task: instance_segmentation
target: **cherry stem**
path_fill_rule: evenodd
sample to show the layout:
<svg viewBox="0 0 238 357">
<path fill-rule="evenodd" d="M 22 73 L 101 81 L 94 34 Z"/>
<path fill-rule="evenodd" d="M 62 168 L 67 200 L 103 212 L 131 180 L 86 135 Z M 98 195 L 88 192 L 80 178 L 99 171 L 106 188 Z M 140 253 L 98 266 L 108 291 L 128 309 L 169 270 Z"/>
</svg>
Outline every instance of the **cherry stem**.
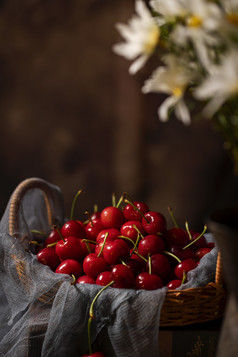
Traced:
<svg viewBox="0 0 238 357">
<path fill-rule="evenodd" d="M 100 256 L 104 248 L 107 238 L 109 233 L 108 232 L 105 234 L 105 238 L 104 238 L 102 246 L 97 256 L 97 257 L 101 257 Z"/>
<path fill-rule="evenodd" d="M 176 220 L 173 212 L 171 206 L 168 206 L 168 211 L 170 215 L 174 225 L 176 228 L 180 228 L 179 227 Z"/>
<path fill-rule="evenodd" d="M 185 270 L 183 272 L 183 277 L 181 283 L 181 285 L 184 284 L 185 280 L 186 280 L 187 274 Z"/>
<path fill-rule="evenodd" d="M 75 205 L 77 200 L 79 196 L 83 191 L 81 190 L 79 190 L 76 194 L 73 200 L 71 208 L 70 216 L 70 220 L 73 220 Z"/>
<path fill-rule="evenodd" d="M 116 237 L 120 239 L 125 239 L 129 241 L 134 245 L 132 246 L 135 246 L 135 242 L 130 238 L 129 237 L 120 235 L 121 236 Z"/>
<path fill-rule="evenodd" d="M 49 236 L 44 232 L 37 230 L 33 230 L 35 229 L 31 230 L 32 235 L 33 234 L 37 234 L 44 237 L 45 237 Z"/>
<path fill-rule="evenodd" d="M 146 262 L 149 261 L 147 259 L 140 254 L 135 250 L 131 255 L 134 253 L 135 254 L 139 257 Z"/>
<path fill-rule="evenodd" d="M 113 193 L 112 194 L 112 206 L 115 207 L 116 207 L 116 196 L 115 192 Z"/>
<path fill-rule="evenodd" d="M 60 237 L 63 241 L 64 243 L 65 241 L 65 240 L 61 232 L 57 226 L 55 224 L 54 229 L 56 230 Z"/>
<path fill-rule="evenodd" d="M 76 282 L 76 278 L 74 274 L 71 274 L 71 275 L 73 279 L 73 282 L 72 280 L 71 285 L 74 285 Z"/>
<path fill-rule="evenodd" d="M 134 209 L 143 217 L 141 218 L 144 218 L 149 225 L 150 222 L 148 220 L 138 208 L 139 207 L 136 207 L 133 200 L 128 193 L 124 192 L 123 195 L 125 199 L 124 200 L 126 203 L 131 204 Z"/>
<path fill-rule="evenodd" d="M 90 223 L 91 223 L 92 228 L 94 226 L 93 221 L 89 212 L 87 211 L 85 211 L 85 213 L 88 217 L 88 220 L 85 222 Z"/>
<path fill-rule="evenodd" d="M 190 241 L 194 240 L 193 239 L 189 228 L 188 221 L 186 221 L 185 224 L 186 230 L 188 234 L 189 238 Z"/>
<path fill-rule="evenodd" d="M 98 212 L 98 205 L 96 204 L 95 203 L 93 207 L 94 213 Z"/>
<path fill-rule="evenodd" d="M 40 243 L 37 241 L 29 241 L 29 244 L 31 244 L 35 245 L 40 246 Z"/>
<path fill-rule="evenodd" d="M 114 281 L 112 281 L 106 285 L 100 290 L 99 291 L 95 296 L 90 306 L 89 312 L 88 327 L 88 343 L 89 353 L 91 356 L 92 352 L 91 335 L 91 324 L 95 317 L 94 314 L 93 310 L 94 306 L 95 303 L 98 298 L 103 291 L 113 284 L 114 284 Z"/>
<path fill-rule="evenodd" d="M 143 236 L 137 227 L 134 225 L 134 227 L 138 232 L 137 238 L 135 244 L 134 242 L 134 247 L 133 247 L 131 255 L 133 254 L 138 245 L 138 243 L 141 237 L 143 238 Z"/>
<path fill-rule="evenodd" d="M 189 247 L 197 241 L 203 236 L 207 229 L 207 226 L 205 225 L 203 230 L 201 234 L 195 239 L 190 242 L 189 244 L 184 247 L 183 246 L 183 250 L 184 250 Z M 191 234 L 189 230 L 188 231 L 188 235 L 189 233 L 191 237 Z M 189 225 L 186 225 L 186 229 L 188 226 Z M 191 238 L 192 240 L 192 237 Z"/>
<path fill-rule="evenodd" d="M 153 273 L 152 272 L 151 261 L 151 257 L 152 256 L 148 255 L 148 260 L 149 270 L 149 274 Z"/>
<path fill-rule="evenodd" d="M 56 246 L 58 242 L 55 242 L 48 244 L 47 247 L 52 247 Z"/>
<path fill-rule="evenodd" d="M 123 200 L 123 194 L 118 201 L 118 204 L 117 202 L 116 206 L 118 209 L 121 204 Z"/>
<path fill-rule="evenodd" d="M 170 256 L 174 258 L 180 263 L 181 263 L 181 261 L 177 256 L 170 252 L 165 250 L 166 251 L 163 251 L 164 254 Z"/>
</svg>

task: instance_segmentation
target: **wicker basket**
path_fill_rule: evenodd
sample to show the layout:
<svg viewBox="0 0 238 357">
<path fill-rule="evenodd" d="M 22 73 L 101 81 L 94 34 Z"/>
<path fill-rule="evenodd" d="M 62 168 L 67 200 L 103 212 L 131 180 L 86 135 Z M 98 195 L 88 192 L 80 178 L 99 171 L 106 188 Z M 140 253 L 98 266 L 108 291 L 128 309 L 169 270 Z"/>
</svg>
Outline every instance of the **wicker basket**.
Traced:
<svg viewBox="0 0 238 357">
<path fill-rule="evenodd" d="M 175 290 L 167 290 L 166 297 L 161 311 L 160 322 L 160 327 L 178 326 L 182 326 L 214 320 L 223 317 L 226 300 L 226 290 L 223 283 L 222 271 L 220 253 L 218 253 L 217 265 L 216 267 L 215 282 L 212 282 L 203 287 L 192 288 L 181 291 Z M 43 193 L 47 211 L 49 225 L 52 226 L 55 222 L 54 212 L 55 198 L 52 193 L 50 186 L 46 181 L 36 178 L 30 178 L 25 180 L 17 186 L 11 197 L 9 216 L 9 234 L 17 236 L 15 232 L 18 232 L 18 213 L 21 201 L 26 192 L 33 188 L 39 188 Z M 15 260 L 19 277 L 27 291 L 30 288 L 25 285 L 25 275 L 24 264 L 15 256 Z M 51 296 L 54 297 L 59 285 L 57 285 L 48 292 L 40 297 L 39 300 L 47 304 L 52 302 Z"/>
</svg>

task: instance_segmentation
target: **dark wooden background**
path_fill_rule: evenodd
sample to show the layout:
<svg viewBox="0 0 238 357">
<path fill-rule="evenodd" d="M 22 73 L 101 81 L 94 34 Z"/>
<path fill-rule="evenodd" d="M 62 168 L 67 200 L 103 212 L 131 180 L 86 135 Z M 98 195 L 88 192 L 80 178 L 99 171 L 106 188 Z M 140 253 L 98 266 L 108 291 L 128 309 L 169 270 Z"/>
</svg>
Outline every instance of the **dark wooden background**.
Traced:
<svg viewBox="0 0 238 357">
<path fill-rule="evenodd" d="M 212 128 L 210 122 L 204 120 L 187 127 L 173 118 L 166 124 L 160 123 L 156 113 L 158 105 L 163 98 L 157 95 L 141 95 L 141 85 L 153 68 L 151 60 L 138 75 L 133 77 L 128 74 L 129 62 L 113 53 L 112 46 L 121 39 L 114 26 L 117 21 L 126 22 L 133 12 L 134 0 L 6 0 L 0 2 L 0 191 L 0 210 L 2 214 L 10 195 L 18 183 L 25 178 L 35 176 L 43 178 L 61 187 L 64 195 L 66 216 L 68 215 L 73 197 L 79 188 L 85 190 L 78 205 L 78 214 L 83 215 L 85 210 L 91 211 L 95 202 L 102 208 L 111 202 L 112 191 L 119 195 L 125 191 L 129 192 L 135 200 L 145 200 L 153 210 L 159 210 L 167 216 L 167 206 L 171 205 L 180 225 L 187 219 L 191 227 L 201 229 L 208 213 L 219 206 L 232 204 L 236 201 L 237 181 L 232 172 L 232 167 L 223 149 L 222 139 Z"/>
</svg>

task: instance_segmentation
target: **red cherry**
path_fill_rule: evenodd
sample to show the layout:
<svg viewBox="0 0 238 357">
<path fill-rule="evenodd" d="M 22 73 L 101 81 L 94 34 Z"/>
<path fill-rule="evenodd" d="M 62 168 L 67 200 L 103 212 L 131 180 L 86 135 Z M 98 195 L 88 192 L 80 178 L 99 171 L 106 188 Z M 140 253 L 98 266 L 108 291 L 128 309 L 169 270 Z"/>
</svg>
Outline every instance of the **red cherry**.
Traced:
<svg viewBox="0 0 238 357">
<path fill-rule="evenodd" d="M 163 233 L 166 231 L 167 227 L 167 223 L 165 218 L 162 213 L 156 212 L 148 212 L 144 214 L 144 218 L 142 219 L 142 223 L 145 230 L 148 234 L 154 234 Z"/>
<path fill-rule="evenodd" d="M 120 263 L 121 260 L 125 260 L 129 257 L 130 253 L 130 249 L 127 243 L 121 239 L 115 239 L 114 241 L 110 241 L 105 244 L 103 251 L 103 256 L 107 263 L 112 265 Z"/>
<path fill-rule="evenodd" d="M 145 233 L 145 231 L 143 226 L 141 222 L 139 221 L 127 221 L 129 222 L 125 222 L 121 227 L 120 231 L 121 235 L 129 238 L 135 242 L 136 242 L 138 235 L 138 230 L 143 236 Z"/>
<path fill-rule="evenodd" d="M 112 228 L 108 228 L 110 229 L 104 229 L 99 232 L 96 239 L 97 244 L 101 239 L 104 240 L 107 234 L 107 239 L 105 240 L 110 241 L 115 239 L 120 235 L 120 231 L 118 229 Z"/>
<path fill-rule="evenodd" d="M 125 261 L 125 264 L 131 269 L 134 274 L 134 276 L 136 276 L 142 272 L 142 267 L 139 261 L 136 260 L 132 258 L 129 258 L 129 259 Z"/>
<path fill-rule="evenodd" d="M 50 267 L 52 269 L 50 270 L 55 270 L 60 263 L 60 260 L 58 256 L 55 251 L 55 247 L 45 247 L 37 253 L 37 258 L 39 262 Z"/>
<path fill-rule="evenodd" d="M 206 247 L 202 247 L 200 248 L 195 251 L 195 255 L 198 260 L 202 259 L 201 258 L 212 250 L 212 248 Z"/>
<path fill-rule="evenodd" d="M 147 272 L 143 272 L 137 276 L 135 282 L 135 288 L 138 290 L 144 289 L 147 290 L 155 290 L 163 287 L 162 279 L 157 275 L 155 274 L 150 274 Z"/>
<path fill-rule="evenodd" d="M 171 281 L 166 285 L 170 290 L 171 290 L 175 289 L 181 286 L 182 282 L 183 281 L 179 279 L 175 279 Z"/>
<path fill-rule="evenodd" d="M 164 241 L 163 240 L 160 236 L 156 235 L 148 235 L 141 239 L 138 245 L 138 253 L 144 257 L 147 258 L 149 254 L 150 255 L 158 253 L 162 253 L 165 247 Z"/>
<path fill-rule="evenodd" d="M 180 279 L 184 278 L 183 277 L 184 272 L 186 273 L 196 268 L 198 264 L 197 263 L 195 260 L 191 259 L 186 259 L 184 260 L 176 266 L 174 271 L 176 276 Z"/>
<path fill-rule="evenodd" d="M 88 254 L 96 252 L 95 251 L 96 244 L 95 244 L 85 241 L 85 239 L 79 239 L 81 244 L 81 250 L 80 255 L 78 260 L 83 260 Z"/>
<path fill-rule="evenodd" d="M 166 244 L 168 247 L 173 246 L 185 246 L 189 243 L 189 239 L 188 235 L 186 231 L 178 227 L 175 227 L 170 229 L 165 232 L 164 237 Z"/>
<path fill-rule="evenodd" d="M 86 238 L 86 234 L 84 226 L 79 222 L 81 221 L 73 220 L 68 220 L 63 226 L 61 230 L 63 237 L 67 237 L 72 236 L 79 238 Z"/>
<path fill-rule="evenodd" d="M 62 237 L 61 237 L 59 232 L 61 231 L 60 228 L 58 232 L 58 229 L 53 229 L 49 234 L 47 238 L 45 239 L 44 243 L 44 247 L 45 247 L 50 244 L 55 243 L 62 239 Z"/>
<path fill-rule="evenodd" d="M 133 202 L 134 206 L 138 209 L 136 209 L 129 203 L 124 207 L 123 212 L 125 219 L 129 221 L 131 220 L 135 220 L 142 221 L 142 217 L 145 213 L 149 211 L 149 210 L 148 206 L 145 203 L 141 202 L 135 201 Z"/>
<path fill-rule="evenodd" d="M 83 357 L 106 357 L 106 355 L 104 353 L 100 352 L 95 352 L 91 354 L 85 354 L 81 356 Z"/>
<path fill-rule="evenodd" d="M 198 240 L 191 245 L 191 249 L 196 250 L 200 248 L 207 247 L 207 243 L 205 238 L 203 234 Z M 195 232 L 197 231 L 190 230 L 190 232 L 192 240 L 194 240 L 199 237 L 201 233 Z M 190 241 L 191 243 L 191 240 Z"/>
<path fill-rule="evenodd" d="M 107 268 L 107 263 L 103 257 L 98 255 L 94 253 L 91 253 L 86 256 L 83 262 L 83 270 L 85 274 L 95 279 L 97 278 L 97 276 Z"/>
<path fill-rule="evenodd" d="M 96 218 L 92 220 L 90 220 L 90 221 L 86 226 L 85 228 L 87 240 L 88 239 L 96 241 L 96 239 L 99 233 L 105 228 L 102 223 L 101 220 L 102 219 Z"/>
<path fill-rule="evenodd" d="M 160 254 L 155 254 L 151 256 L 151 273 L 160 276 L 162 280 L 166 280 L 168 277 L 170 273 L 171 267 L 169 260 L 165 255 L 158 253 Z M 148 272 L 149 272 L 149 262 L 148 260 L 145 267 L 145 271 Z"/>
<path fill-rule="evenodd" d="M 122 264 L 118 264 L 114 266 L 111 271 L 112 275 L 112 278 L 114 281 L 113 287 L 120 288 L 126 288 L 130 289 L 134 287 L 135 279 L 134 275 L 132 271 L 128 266 Z"/>
<path fill-rule="evenodd" d="M 70 275 L 74 275 L 76 279 L 81 275 L 82 275 L 82 269 L 81 264 L 77 261 L 72 259 L 68 259 L 66 260 L 65 260 L 59 265 L 55 271 L 55 273 L 66 274 Z"/>
<path fill-rule="evenodd" d="M 146 263 L 146 258 L 145 260 L 136 254 L 136 252 L 138 252 L 136 249 L 133 253 L 131 248 L 130 253 L 130 259 L 137 260 L 135 261 L 139 262 L 142 268 L 144 267 Z"/>
<path fill-rule="evenodd" d="M 105 286 L 109 284 L 112 280 L 113 282 L 112 275 L 111 271 L 103 271 L 105 272 L 101 272 L 97 277 L 96 280 L 96 284 L 101 286 Z"/>
<path fill-rule="evenodd" d="M 190 248 L 183 249 L 182 246 L 178 246 L 174 245 L 170 247 L 169 251 L 173 254 L 178 258 L 181 260 L 188 259 L 188 258 L 195 259 L 196 259 L 195 252 Z M 170 259 L 170 260 L 173 265 L 177 264 L 177 260 L 176 260 L 173 258 Z"/>
<path fill-rule="evenodd" d="M 215 247 L 215 243 L 213 242 L 208 242 L 207 245 L 208 248 L 214 248 Z"/>
<path fill-rule="evenodd" d="M 96 284 L 95 278 L 94 280 L 92 277 L 91 277 L 87 275 L 81 275 L 76 281 L 76 283 L 83 284 Z"/>
<path fill-rule="evenodd" d="M 59 257 L 61 260 L 72 259 L 78 260 L 81 258 L 81 254 L 82 250 L 81 243 L 79 239 L 75 237 L 71 236 L 69 237 L 67 237 L 63 240 L 61 240 L 56 244 L 55 249 L 56 253 Z"/>
<path fill-rule="evenodd" d="M 118 208 L 113 206 L 109 206 L 105 208 L 104 208 L 101 213 L 101 221 L 105 228 L 113 228 L 120 229 L 121 226 L 124 222 L 124 217 L 123 212 Z"/>
</svg>

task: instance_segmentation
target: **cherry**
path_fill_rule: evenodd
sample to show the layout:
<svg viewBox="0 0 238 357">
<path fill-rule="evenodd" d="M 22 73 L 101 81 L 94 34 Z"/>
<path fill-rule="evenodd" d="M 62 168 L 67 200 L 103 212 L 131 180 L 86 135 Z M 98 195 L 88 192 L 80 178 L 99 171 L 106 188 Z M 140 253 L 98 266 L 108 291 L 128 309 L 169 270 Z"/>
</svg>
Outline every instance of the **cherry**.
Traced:
<svg viewBox="0 0 238 357">
<path fill-rule="evenodd" d="M 126 222 L 121 226 L 120 231 L 121 235 L 130 238 L 134 243 L 135 241 L 136 243 L 139 232 L 143 235 L 145 234 L 145 231 L 143 226 L 141 222 L 139 221 L 129 221 L 127 222 Z"/>
<path fill-rule="evenodd" d="M 81 275 L 76 281 L 76 283 L 83 284 L 96 284 L 95 278 L 94 280 L 92 277 L 91 277 L 87 275 Z"/>
<path fill-rule="evenodd" d="M 145 269 L 146 272 L 150 272 L 150 263 L 151 265 L 151 273 L 160 276 L 163 281 L 167 279 L 170 273 L 171 267 L 169 260 L 165 255 L 158 253 L 160 254 L 155 254 L 151 256 L 151 263 L 149 259 L 146 264 Z"/>
<path fill-rule="evenodd" d="M 134 287 L 135 279 L 135 277 L 131 269 L 127 266 L 123 264 L 118 264 L 114 266 L 111 271 L 114 282 L 113 286 L 117 288 L 127 288 L 129 289 Z"/>
<path fill-rule="evenodd" d="M 65 222 L 61 230 L 63 237 L 67 237 L 72 236 L 79 238 L 86 238 L 86 232 L 84 227 L 80 224 L 78 220 L 70 220 L 66 222 Z"/>
<path fill-rule="evenodd" d="M 208 248 L 214 248 L 215 247 L 215 243 L 213 242 L 208 242 L 207 245 Z"/>
<path fill-rule="evenodd" d="M 189 243 L 189 239 L 188 235 L 186 231 L 178 227 L 173 227 L 165 232 L 164 237 L 166 244 L 167 247 L 174 246 L 184 246 Z"/>
<path fill-rule="evenodd" d="M 86 239 L 79 239 L 81 244 L 81 250 L 79 258 L 79 260 L 83 260 L 88 254 L 96 252 L 95 251 L 96 244 Z"/>
<path fill-rule="evenodd" d="M 60 263 L 60 260 L 58 256 L 55 251 L 55 248 L 53 247 L 45 247 L 37 253 L 37 258 L 39 262 L 43 264 L 48 266 L 54 271 Z"/>
<path fill-rule="evenodd" d="M 61 230 L 57 228 L 54 228 L 49 234 L 47 238 L 45 239 L 44 244 L 45 247 L 50 244 L 56 243 L 57 242 L 62 239 L 61 233 L 60 235 Z"/>
<path fill-rule="evenodd" d="M 104 240 L 106 233 L 107 235 L 107 241 L 113 240 L 117 238 L 120 234 L 120 231 L 118 229 L 112 228 L 108 228 L 110 229 L 104 229 L 99 232 L 96 239 L 97 244 L 101 239 Z"/>
<path fill-rule="evenodd" d="M 148 235 L 141 239 L 138 245 L 138 253 L 144 257 L 147 258 L 149 254 L 150 255 L 158 253 L 162 253 L 165 248 L 165 245 L 163 240 L 160 236 L 156 235 Z"/>
<path fill-rule="evenodd" d="M 184 272 L 186 273 L 192 270 L 197 267 L 198 264 L 197 263 L 195 260 L 189 258 L 187 259 L 186 259 L 181 262 L 176 266 L 174 271 L 176 276 L 180 279 L 184 278 L 183 277 Z"/>
<path fill-rule="evenodd" d="M 77 279 L 81 274 L 82 276 L 82 269 L 81 265 L 78 261 L 71 259 L 66 259 L 56 268 L 55 273 L 65 274 L 72 275 Z"/>
<path fill-rule="evenodd" d="M 111 206 L 107 206 L 109 207 L 104 208 L 101 213 L 101 220 L 104 227 L 109 228 L 113 228 L 120 229 L 121 226 L 124 222 L 124 216 L 122 211 L 117 207 Z"/>
<path fill-rule="evenodd" d="M 167 227 L 167 223 L 165 218 L 163 214 L 158 212 L 151 211 L 144 214 L 144 218 L 142 219 L 142 223 L 145 230 L 148 234 L 154 234 L 163 233 L 166 231 Z"/>
<path fill-rule="evenodd" d="M 135 280 L 135 288 L 138 290 L 144 289 L 147 290 L 155 290 L 163 287 L 162 279 L 157 275 L 155 274 L 151 274 L 147 272 L 143 272 L 137 276 Z"/>
<path fill-rule="evenodd" d="M 181 260 L 188 259 L 188 258 L 195 259 L 196 257 L 195 252 L 190 248 L 183 249 L 182 246 L 180 246 L 172 245 L 169 250 L 169 251 L 175 255 Z M 172 259 L 170 260 L 172 264 L 176 263 L 174 259 Z"/>
<path fill-rule="evenodd" d="M 149 211 L 149 208 L 146 203 L 135 201 L 133 202 L 134 206 L 133 207 L 132 203 L 129 203 L 124 207 L 123 212 L 125 219 L 129 221 L 132 220 L 136 220 L 141 221 L 144 214 Z"/>
<path fill-rule="evenodd" d="M 131 260 L 135 260 L 140 264 L 142 268 L 144 267 L 147 261 L 147 259 L 139 255 L 138 251 L 137 249 L 133 250 L 135 249 L 131 249 L 130 252 L 130 258 Z"/>
<path fill-rule="evenodd" d="M 125 260 L 129 257 L 130 253 L 130 249 L 127 243 L 121 239 L 116 238 L 114 241 L 110 241 L 105 244 L 103 251 L 103 256 L 107 263 L 113 265 L 117 264 L 121 262 L 121 260 Z"/>
<path fill-rule="evenodd" d="M 103 271 L 105 272 L 101 272 L 97 277 L 96 280 L 96 284 L 101 286 L 105 286 L 109 284 L 112 280 L 113 282 L 112 275 L 111 271 Z"/>
<path fill-rule="evenodd" d="M 95 242 L 98 235 L 105 227 L 104 227 L 100 218 L 96 218 L 94 219 L 89 221 L 85 228 L 87 239 L 94 240 Z"/>
<path fill-rule="evenodd" d="M 206 247 L 207 245 L 206 239 L 205 238 L 203 234 L 197 241 L 196 241 L 195 240 L 202 234 L 200 233 L 199 233 L 193 230 L 190 230 L 190 240 L 195 241 L 194 243 L 191 245 L 191 249 L 196 250 L 200 248 Z"/>
<path fill-rule="evenodd" d="M 79 259 L 81 256 L 82 248 L 80 240 L 78 238 L 71 236 L 63 239 L 58 242 L 55 247 L 56 254 L 58 255 L 61 260 L 72 259 L 79 260 Z"/>
<path fill-rule="evenodd" d="M 91 253 L 86 256 L 83 262 L 83 270 L 85 274 L 95 279 L 97 278 L 97 276 L 107 268 L 107 263 L 103 257 L 98 255 L 94 253 Z"/>
<path fill-rule="evenodd" d="M 201 258 L 212 250 L 212 248 L 208 247 L 202 247 L 198 249 L 195 252 L 196 259 L 200 260 Z"/>
<path fill-rule="evenodd" d="M 175 280 L 171 280 L 169 283 L 168 282 L 166 286 L 171 290 L 175 289 L 181 286 L 182 282 L 182 280 L 180 279 L 173 279 Z"/>
<path fill-rule="evenodd" d="M 129 258 L 129 259 L 125 261 L 126 266 L 127 266 L 131 269 L 135 276 L 136 276 L 142 272 L 142 267 L 140 262 L 132 258 Z"/>
</svg>

